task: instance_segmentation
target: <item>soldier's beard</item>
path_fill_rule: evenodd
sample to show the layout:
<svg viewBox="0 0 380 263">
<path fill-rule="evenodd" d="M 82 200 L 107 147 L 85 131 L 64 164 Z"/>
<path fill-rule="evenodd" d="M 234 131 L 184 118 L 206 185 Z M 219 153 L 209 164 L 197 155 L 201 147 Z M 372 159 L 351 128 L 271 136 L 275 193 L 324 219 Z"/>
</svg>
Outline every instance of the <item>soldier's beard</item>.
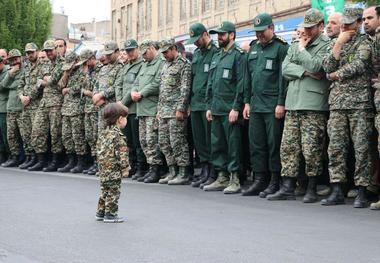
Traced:
<svg viewBox="0 0 380 263">
<path fill-rule="evenodd" d="M 225 39 L 227 40 L 222 41 L 224 40 L 218 40 L 219 46 L 219 47 L 223 48 L 227 46 L 228 46 L 229 42 L 230 44 L 230 39 Z"/>
</svg>

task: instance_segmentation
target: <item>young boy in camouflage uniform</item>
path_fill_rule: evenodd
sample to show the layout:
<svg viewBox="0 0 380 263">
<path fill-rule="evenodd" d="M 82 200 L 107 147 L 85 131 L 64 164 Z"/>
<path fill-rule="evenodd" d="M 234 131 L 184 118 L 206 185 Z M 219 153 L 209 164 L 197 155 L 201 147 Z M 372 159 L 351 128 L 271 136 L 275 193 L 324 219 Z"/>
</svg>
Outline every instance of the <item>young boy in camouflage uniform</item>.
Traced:
<svg viewBox="0 0 380 263">
<path fill-rule="evenodd" d="M 98 170 L 98 174 L 100 179 L 101 189 L 101 194 L 98 203 L 98 209 L 96 215 L 96 220 L 105 222 L 106 223 L 116 223 L 123 222 L 123 218 L 118 216 L 118 202 L 120 195 L 121 181 L 122 177 L 127 177 L 129 172 L 128 151 L 127 145 L 125 137 L 121 131 L 126 125 L 127 121 L 126 117 L 128 113 L 128 109 L 123 105 L 116 103 L 110 103 L 104 108 L 103 115 L 103 120 L 106 127 L 99 135 L 97 146 Z"/>
</svg>

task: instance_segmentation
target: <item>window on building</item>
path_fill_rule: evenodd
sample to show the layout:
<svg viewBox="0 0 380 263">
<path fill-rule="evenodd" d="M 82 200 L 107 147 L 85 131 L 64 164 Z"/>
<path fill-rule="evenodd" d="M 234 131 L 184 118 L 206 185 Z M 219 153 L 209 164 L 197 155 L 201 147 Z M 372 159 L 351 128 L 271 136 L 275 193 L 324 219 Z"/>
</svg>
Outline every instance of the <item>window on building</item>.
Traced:
<svg viewBox="0 0 380 263">
<path fill-rule="evenodd" d="M 129 4 L 127 7 L 127 12 L 126 16 L 127 14 L 126 28 L 126 32 L 127 38 L 132 36 L 133 31 L 132 24 L 132 4 Z"/>
<path fill-rule="evenodd" d="M 215 0 L 215 9 L 220 10 L 218 9 L 223 9 L 224 7 L 225 0 Z"/>
<path fill-rule="evenodd" d="M 144 0 L 139 0 L 138 3 L 138 17 L 137 22 L 138 20 L 137 29 L 139 33 L 143 31 L 144 29 Z"/>
<path fill-rule="evenodd" d="M 167 4 L 166 8 L 167 6 L 166 13 L 166 23 L 171 23 L 173 20 L 173 1 L 171 0 L 167 0 Z"/>
<path fill-rule="evenodd" d="M 187 1 L 185 0 L 180 0 L 180 19 L 183 20 L 181 19 L 186 19 L 187 15 L 187 6 L 186 8 Z"/>
<path fill-rule="evenodd" d="M 116 38 L 117 34 L 116 36 L 117 29 L 116 29 L 118 25 L 117 26 L 116 12 L 114 9 L 112 12 L 112 28 L 115 30 L 112 30 L 112 38 L 115 39 L 116 39 Z"/>
<path fill-rule="evenodd" d="M 212 7 L 211 8 L 212 2 L 211 0 L 203 0 L 202 3 L 202 12 L 205 13 L 211 11 Z"/>
<path fill-rule="evenodd" d="M 123 6 L 122 8 L 121 6 L 120 22 L 121 27 L 120 34 L 120 38 L 122 38 L 122 40 L 125 36 L 126 26 L 125 21 L 126 23 L 125 18 L 125 6 Z"/>
<path fill-rule="evenodd" d="M 146 0 L 146 15 L 145 19 L 146 23 L 145 21 L 146 29 L 147 31 L 151 30 L 152 24 L 152 1 L 150 0 Z"/>
<path fill-rule="evenodd" d="M 165 20 L 164 13 L 164 0 L 159 0 L 158 3 L 158 25 L 159 27 L 164 25 L 164 18 Z"/>
<path fill-rule="evenodd" d="M 228 0 L 228 4 L 229 6 L 237 4 L 239 1 L 240 0 Z"/>
<path fill-rule="evenodd" d="M 190 0 L 190 16 L 197 16 L 198 14 L 199 9 L 198 4 L 198 0 Z"/>
</svg>

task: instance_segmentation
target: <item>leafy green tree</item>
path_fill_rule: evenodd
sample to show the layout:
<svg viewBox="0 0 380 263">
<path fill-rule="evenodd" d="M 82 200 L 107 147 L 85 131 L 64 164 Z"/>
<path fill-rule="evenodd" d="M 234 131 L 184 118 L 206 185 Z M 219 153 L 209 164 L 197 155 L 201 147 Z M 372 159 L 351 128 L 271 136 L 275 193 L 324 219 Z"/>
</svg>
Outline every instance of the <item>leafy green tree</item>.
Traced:
<svg viewBox="0 0 380 263">
<path fill-rule="evenodd" d="M 48 37 L 50 33 L 52 18 L 52 7 L 49 0 L 2 0 L 0 3 L 0 48 L 12 49 L 15 48 L 20 49 L 22 52 L 27 42 L 34 42 L 40 47 Z"/>
<path fill-rule="evenodd" d="M 373 6 L 380 5 L 380 0 L 354 0 L 352 1 L 358 3 L 362 2 L 360 3 L 364 3 L 368 6 Z"/>
</svg>

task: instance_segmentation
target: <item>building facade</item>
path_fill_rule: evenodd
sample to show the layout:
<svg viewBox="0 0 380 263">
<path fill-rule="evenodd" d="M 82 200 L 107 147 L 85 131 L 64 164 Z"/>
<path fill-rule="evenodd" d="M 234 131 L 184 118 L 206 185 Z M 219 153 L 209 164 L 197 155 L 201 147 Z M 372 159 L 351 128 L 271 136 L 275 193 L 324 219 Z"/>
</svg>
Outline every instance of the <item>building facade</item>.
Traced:
<svg viewBox="0 0 380 263">
<path fill-rule="evenodd" d="M 236 23 L 238 31 L 247 29 L 251 27 L 253 19 L 258 13 L 266 12 L 272 15 L 275 21 L 286 21 L 290 19 L 300 18 L 311 5 L 311 0 L 289 0 L 285 1 L 273 0 L 110 0 L 111 4 L 111 37 L 119 43 L 121 43 L 127 39 L 134 38 L 139 41 L 146 39 L 160 40 L 167 37 L 174 37 L 178 40 L 185 40 L 188 36 L 188 29 L 190 25 L 196 22 L 201 22 L 209 28 L 216 27 L 221 24 L 222 21 L 226 20 Z"/>
<path fill-rule="evenodd" d="M 70 26 L 70 39 L 81 40 L 90 40 L 94 41 L 103 42 L 107 41 L 111 39 L 111 21 L 109 20 L 97 21 L 93 20 L 95 21 L 84 23 L 71 23 Z"/>
<path fill-rule="evenodd" d="M 51 37 L 54 38 L 61 38 L 67 40 L 68 38 L 69 31 L 68 28 L 68 16 L 64 14 L 54 13 L 51 27 Z"/>
</svg>

